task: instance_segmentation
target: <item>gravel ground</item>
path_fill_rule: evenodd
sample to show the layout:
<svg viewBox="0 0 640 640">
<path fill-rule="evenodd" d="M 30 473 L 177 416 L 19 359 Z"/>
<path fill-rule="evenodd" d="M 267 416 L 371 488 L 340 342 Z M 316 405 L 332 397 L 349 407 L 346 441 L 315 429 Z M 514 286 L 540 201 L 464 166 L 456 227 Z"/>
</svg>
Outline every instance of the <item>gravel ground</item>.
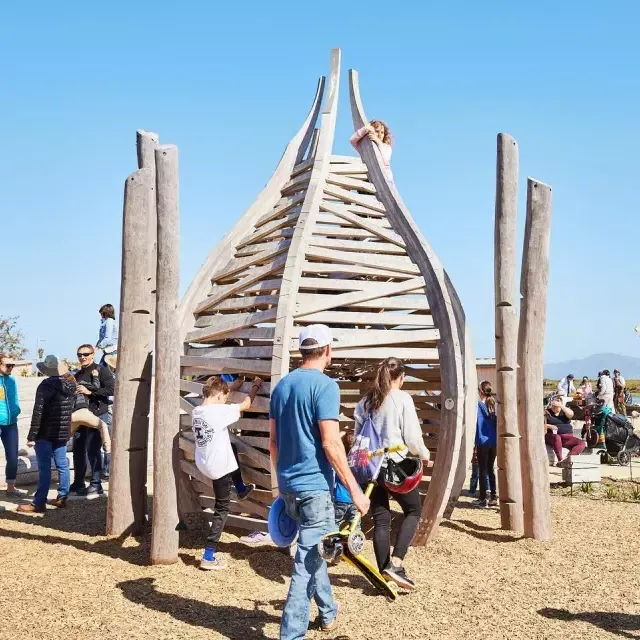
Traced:
<svg viewBox="0 0 640 640">
<path fill-rule="evenodd" d="M 389 603 L 377 595 L 354 570 L 343 563 L 330 570 L 335 592 L 344 609 L 339 629 L 329 634 L 311 630 L 308 638 L 356 639 L 417 638 L 456 639 L 640 638 L 640 570 L 637 565 L 640 504 L 582 500 L 553 496 L 554 542 L 538 543 L 500 532 L 498 510 L 481 511 L 470 508 L 466 498 L 442 528 L 439 538 L 428 547 L 411 550 L 406 561 L 407 572 L 420 584 L 420 590 Z M 128 639 L 277 638 L 282 604 L 286 595 L 291 559 L 274 547 L 248 548 L 226 533 L 221 548 L 232 566 L 225 572 L 202 573 L 196 566 L 202 543 L 200 534 L 182 533 L 180 563 L 169 567 L 147 567 L 148 540 L 107 540 L 103 536 L 106 500 L 75 501 L 64 510 L 33 517 L 7 511 L 0 514 L 0 638 Z"/>
</svg>

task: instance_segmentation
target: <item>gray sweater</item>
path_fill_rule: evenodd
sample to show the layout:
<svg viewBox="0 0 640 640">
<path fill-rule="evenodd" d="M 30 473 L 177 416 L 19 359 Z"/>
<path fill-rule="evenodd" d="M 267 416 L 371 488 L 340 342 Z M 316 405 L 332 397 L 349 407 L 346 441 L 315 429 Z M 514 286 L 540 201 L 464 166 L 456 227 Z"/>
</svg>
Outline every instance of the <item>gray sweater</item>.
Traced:
<svg viewBox="0 0 640 640">
<path fill-rule="evenodd" d="M 387 396 L 383 404 L 378 411 L 374 412 L 373 421 L 376 428 L 381 434 L 385 447 L 404 443 L 409 452 L 423 460 L 430 460 L 429 451 L 424 444 L 421 428 L 413 400 L 410 394 L 404 391 L 394 389 Z M 367 416 L 364 406 L 364 397 L 358 404 L 354 412 L 355 426 L 355 436 L 359 433 Z M 395 454 L 391 456 L 396 460 L 400 460 L 401 456 Z"/>
</svg>

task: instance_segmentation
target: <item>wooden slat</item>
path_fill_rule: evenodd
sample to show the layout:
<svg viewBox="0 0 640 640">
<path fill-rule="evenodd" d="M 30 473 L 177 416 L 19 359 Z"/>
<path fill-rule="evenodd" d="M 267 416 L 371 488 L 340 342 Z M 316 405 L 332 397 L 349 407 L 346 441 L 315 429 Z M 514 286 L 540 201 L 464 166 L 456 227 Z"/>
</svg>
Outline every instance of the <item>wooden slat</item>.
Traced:
<svg viewBox="0 0 640 640">
<path fill-rule="evenodd" d="M 195 343 L 209 340 L 231 334 L 234 330 L 259 324 L 270 322 L 276 319 L 276 308 L 252 313 L 232 315 L 224 315 L 216 316 L 221 319 L 212 326 L 194 330 L 188 334 L 185 339 L 187 343 L 191 342 Z"/>
<path fill-rule="evenodd" d="M 361 162 L 357 163 L 339 164 L 332 163 L 330 167 L 330 173 L 335 175 L 352 174 L 361 174 L 366 176 L 368 171 L 366 165 Z"/>
<path fill-rule="evenodd" d="M 413 274 L 392 271 L 388 269 L 362 266 L 352 266 L 348 264 L 320 263 L 305 261 L 303 268 L 303 273 L 312 273 L 316 275 L 320 273 L 335 274 L 349 274 L 353 276 L 361 276 L 380 277 L 387 281 L 391 278 L 402 279 L 411 278 Z"/>
<path fill-rule="evenodd" d="M 383 347 L 369 346 L 370 347 L 350 348 L 332 348 L 332 355 L 333 359 L 353 358 L 354 359 L 377 359 L 382 360 L 389 357 L 395 357 L 400 359 L 428 361 L 438 361 L 438 350 L 435 348 L 417 348 L 397 346 L 387 346 Z"/>
<path fill-rule="evenodd" d="M 180 380 L 180 387 L 181 391 L 202 395 L 202 390 L 204 386 L 204 383 L 185 380 Z M 238 391 L 243 394 L 247 394 L 250 392 L 252 385 L 252 381 L 248 381 L 243 383 L 243 384 Z M 266 395 L 270 394 L 270 382 L 263 382 L 260 389 L 260 393 Z M 254 402 L 258 402 L 261 398 L 259 395 Z M 235 392 L 231 397 L 235 397 Z"/>
<path fill-rule="evenodd" d="M 350 190 L 354 189 L 370 194 L 375 194 L 376 192 L 375 187 L 369 182 L 354 179 L 335 173 L 330 172 L 327 178 L 327 183 L 333 184 Z"/>
<path fill-rule="evenodd" d="M 270 470 L 270 459 L 269 455 L 264 454 L 242 440 L 242 438 L 232 433 L 230 435 L 231 441 L 237 448 L 239 454 L 242 454 L 252 461 L 256 465 L 261 468 L 266 470 Z"/>
<path fill-rule="evenodd" d="M 187 349 L 186 355 L 204 357 L 227 358 L 269 358 L 273 348 L 269 346 L 232 346 L 228 347 L 216 346 L 205 348 L 192 347 Z"/>
<path fill-rule="evenodd" d="M 337 328 L 332 330 L 334 338 L 338 341 L 333 344 L 333 349 L 350 348 L 372 345 L 377 346 L 411 344 L 437 341 L 439 337 L 439 332 L 436 328 L 413 330 L 403 330 L 347 329 Z M 292 340 L 291 351 L 298 350 L 298 339 Z M 410 383 L 405 383 L 404 388 Z"/>
<path fill-rule="evenodd" d="M 294 317 L 298 318 L 303 316 L 338 307 L 346 307 L 352 304 L 369 301 L 379 297 L 386 296 L 403 294 L 424 288 L 424 278 L 420 277 L 399 283 L 395 282 L 391 283 L 380 283 L 376 290 L 361 291 L 357 291 L 328 296 L 306 296 L 304 300 L 298 300 L 294 313 Z"/>
<path fill-rule="evenodd" d="M 351 208 L 339 203 L 323 201 L 323 205 L 321 207 L 321 211 L 325 207 L 338 208 L 347 213 L 352 213 L 360 219 L 367 221 L 372 221 L 381 228 L 392 230 L 392 225 L 382 213 L 373 217 L 355 214 Z M 324 210 L 318 218 L 318 223 L 330 224 L 343 226 L 347 228 L 355 228 L 353 224 L 346 219 L 325 211 Z"/>
<path fill-rule="evenodd" d="M 293 226 L 299 215 L 299 212 L 294 212 L 280 219 L 269 222 L 269 223 L 257 228 L 255 232 L 250 236 L 242 241 L 237 248 L 239 249 L 256 242 L 264 238 L 274 231 L 287 227 Z"/>
<path fill-rule="evenodd" d="M 349 252 L 360 252 L 380 254 L 402 255 L 406 255 L 405 250 L 400 246 L 390 243 L 378 241 L 374 241 L 356 240 L 354 241 L 320 237 L 315 235 L 310 238 L 309 243 L 310 246 L 317 246 Z"/>
<path fill-rule="evenodd" d="M 275 279 L 260 280 L 262 281 L 255 282 L 249 285 L 245 288 L 241 290 L 238 294 L 242 293 L 242 294 L 270 292 L 279 290 L 282 280 L 279 278 L 273 278 Z"/>
<path fill-rule="evenodd" d="M 268 375 L 270 372 L 270 361 L 231 359 L 219 359 L 210 357 L 192 356 L 181 356 L 181 367 L 209 372 L 222 373 L 243 373 L 255 375 Z"/>
<path fill-rule="evenodd" d="M 258 432 L 269 433 L 269 421 L 265 419 L 253 418 L 242 418 L 234 424 L 233 428 L 234 430 L 249 431 L 254 431 Z"/>
<path fill-rule="evenodd" d="M 337 186 L 329 184 L 325 184 L 324 193 L 339 199 L 347 203 L 353 203 L 374 211 L 383 212 L 385 211 L 384 205 L 373 196 L 364 195 L 352 192 Z"/>
<path fill-rule="evenodd" d="M 234 258 L 224 267 L 213 275 L 211 279 L 213 283 L 228 278 L 233 275 L 239 274 L 244 271 L 255 265 L 269 261 L 269 259 L 274 258 L 284 252 L 290 245 L 290 241 L 286 240 L 278 243 L 274 243 L 274 247 L 243 259 L 238 259 Z"/>
<path fill-rule="evenodd" d="M 230 513 L 249 513 L 264 518 L 268 518 L 269 509 L 264 505 L 254 502 L 249 499 L 246 499 L 241 502 L 237 502 L 237 497 L 234 491 L 232 492 L 232 496 L 235 500 L 230 503 Z M 213 510 L 215 506 L 215 498 L 201 496 L 199 500 L 202 506 L 205 508 Z"/>
<path fill-rule="evenodd" d="M 261 226 L 285 214 L 295 207 L 301 204 L 304 199 L 304 193 L 300 194 L 297 194 L 291 197 L 281 198 L 274 208 L 274 209 L 260 217 L 255 224 L 256 228 Z"/>
<path fill-rule="evenodd" d="M 313 158 L 305 161 L 297 165 L 292 172 L 290 176 L 294 177 L 306 171 L 312 167 L 314 162 Z"/>
<path fill-rule="evenodd" d="M 363 312 L 349 312 L 326 311 L 307 315 L 303 318 L 298 318 L 297 323 L 320 323 L 329 324 L 334 323 L 339 324 L 401 326 L 414 326 L 433 327 L 433 318 L 429 315 L 405 314 Z"/>
<path fill-rule="evenodd" d="M 278 304 L 278 295 L 264 295 L 262 296 L 247 296 L 240 298 L 232 298 L 224 300 L 212 307 L 209 311 L 213 312 L 228 311 L 247 311 L 255 309 L 261 306 L 272 306 Z M 217 316 L 202 316 L 196 321 L 195 326 L 199 328 L 215 324 Z"/>
<path fill-rule="evenodd" d="M 292 228 L 288 228 L 284 229 L 278 229 L 279 235 L 276 239 L 272 233 L 262 239 L 265 241 L 247 245 L 243 248 L 238 250 L 235 255 L 235 258 L 241 258 L 254 255 L 269 249 L 275 245 L 274 240 L 279 240 L 282 242 L 286 242 L 285 236 L 290 237 L 293 232 Z"/>
<path fill-rule="evenodd" d="M 311 289 L 315 290 L 346 291 L 356 291 L 375 290 L 382 283 L 378 281 L 368 281 L 360 280 L 340 279 L 309 277 L 301 277 L 299 288 L 301 291 Z M 307 294 L 299 294 L 303 296 Z"/>
<path fill-rule="evenodd" d="M 317 294 L 299 294 L 298 300 L 300 305 L 307 304 L 327 305 L 326 309 L 337 307 L 352 307 L 356 309 L 406 310 L 414 310 L 429 311 L 429 305 L 426 298 L 388 297 L 377 298 L 366 301 L 358 302 L 347 304 L 334 304 L 331 299 L 338 296 L 324 296 Z"/>
<path fill-rule="evenodd" d="M 309 246 L 306 250 L 306 257 L 320 259 L 347 264 L 354 267 L 358 265 L 374 267 L 378 269 L 384 269 L 393 272 L 407 273 L 413 275 L 420 275 L 418 267 L 412 263 L 410 259 L 403 256 L 380 255 L 336 250 L 313 246 Z M 357 273 L 357 269 L 353 270 Z"/>
<path fill-rule="evenodd" d="M 314 236 L 318 236 L 353 239 L 356 238 L 362 240 L 366 239 L 373 240 L 377 237 L 364 229 L 358 229 L 354 227 L 340 227 L 333 225 L 322 225 L 318 224 L 314 227 L 313 232 Z"/>
<path fill-rule="evenodd" d="M 310 172 L 308 172 L 297 175 L 291 179 L 283 186 L 281 191 L 283 195 L 290 195 L 297 192 L 302 191 L 307 189 L 311 175 Z"/>
<path fill-rule="evenodd" d="M 251 531 L 257 531 L 268 532 L 268 525 L 266 520 L 231 514 L 227 516 L 226 526 L 232 528 L 238 528 Z M 207 520 L 211 520 L 214 513 L 204 510 L 203 515 Z"/>
<path fill-rule="evenodd" d="M 355 156 L 339 155 L 330 155 L 330 161 L 331 165 L 338 164 L 357 164 L 362 162 L 360 158 Z"/>
</svg>

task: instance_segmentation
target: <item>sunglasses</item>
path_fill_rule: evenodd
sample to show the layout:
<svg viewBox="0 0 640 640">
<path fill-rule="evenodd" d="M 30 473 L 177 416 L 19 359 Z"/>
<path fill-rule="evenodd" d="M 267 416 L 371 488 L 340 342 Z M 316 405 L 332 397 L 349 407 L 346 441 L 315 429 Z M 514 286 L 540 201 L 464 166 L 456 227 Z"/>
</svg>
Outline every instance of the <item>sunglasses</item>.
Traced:
<svg viewBox="0 0 640 640">
<path fill-rule="evenodd" d="M 14 368 L 15 364 L 11 364 L 7 363 L 3 365 L 6 367 L 9 368 Z"/>
<path fill-rule="evenodd" d="M 89 357 L 94 354 L 92 353 L 94 352 L 86 352 L 84 353 L 77 353 L 77 356 L 81 358 L 85 357 Z"/>
</svg>

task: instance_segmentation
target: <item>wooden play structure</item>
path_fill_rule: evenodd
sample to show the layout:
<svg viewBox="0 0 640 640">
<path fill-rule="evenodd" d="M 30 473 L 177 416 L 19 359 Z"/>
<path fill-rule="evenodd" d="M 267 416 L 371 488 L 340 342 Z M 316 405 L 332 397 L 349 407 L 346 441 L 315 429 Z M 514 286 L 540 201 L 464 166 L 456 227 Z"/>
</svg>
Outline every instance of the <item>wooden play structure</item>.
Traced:
<svg viewBox="0 0 640 640">
<path fill-rule="evenodd" d="M 331 326 L 337 340 L 329 373 L 341 388 L 341 428 L 352 428 L 354 407 L 366 391 L 376 365 L 389 355 L 404 359 L 411 374 L 404 388 L 412 394 L 433 461 L 422 484 L 423 512 L 414 544 L 424 544 L 435 536 L 442 517 L 449 517 L 462 490 L 473 446 L 477 406 L 477 374 L 465 314 L 452 282 L 406 207 L 374 143 L 365 136 L 359 145 L 360 157 L 333 154 L 340 79 L 340 49 L 332 50 L 329 79 L 320 78 L 308 117 L 291 140 L 264 190 L 204 262 L 181 302 L 177 305 L 178 188 L 176 147 L 159 146 L 156 134 L 138 132 L 138 170 L 128 178 L 125 191 L 121 322 L 112 461 L 112 491 L 109 496 L 108 535 L 139 532 L 145 521 L 147 441 L 151 380 L 150 356 L 155 334 L 154 471 L 154 511 L 151 562 L 164 563 L 178 560 L 178 526 L 205 527 L 214 501 L 212 483 L 195 467 L 191 412 L 201 401 L 202 381 L 212 374 L 230 373 L 247 377 L 246 383 L 230 399 L 238 403 L 250 389 L 252 375 L 265 381 L 250 411 L 232 427 L 232 440 L 238 449 L 244 480 L 258 486 L 247 501 L 232 500 L 228 527 L 263 531 L 276 487 L 269 457 L 269 392 L 280 379 L 299 364 L 297 337 L 300 327 L 318 322 Z M 356 70 L 349 73 L 350 105 L 354 129 L 367 124 Z M 518 460 L 508 480 L 517 504 L 522 501 L 512 476 L 520 473 Z M 502 524 L 518 525 L 516 514 Z"/>
</svg>

